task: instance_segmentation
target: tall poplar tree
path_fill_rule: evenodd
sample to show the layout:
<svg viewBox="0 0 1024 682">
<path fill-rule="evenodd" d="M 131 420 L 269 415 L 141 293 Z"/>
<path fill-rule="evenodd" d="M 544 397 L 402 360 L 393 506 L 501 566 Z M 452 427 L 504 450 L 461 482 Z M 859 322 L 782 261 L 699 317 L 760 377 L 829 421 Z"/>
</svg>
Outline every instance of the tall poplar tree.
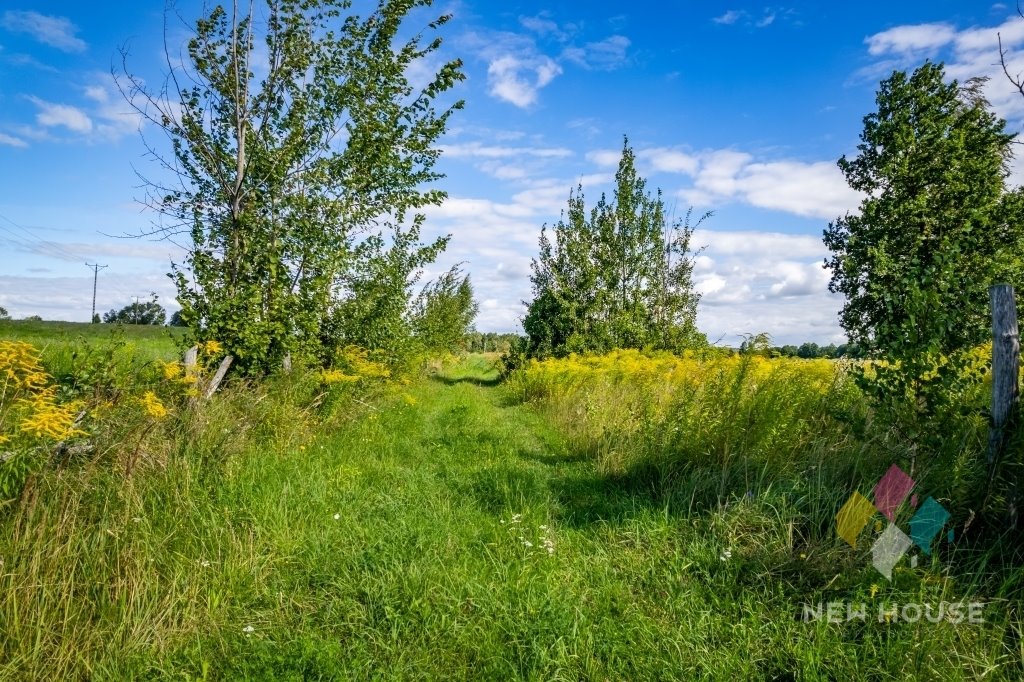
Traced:
<svg viewBox="0 0 1024 682">
<path fill-rule="evenodd" d="M 690 212 L 684 221 L 667 225 L 661 190 L 652 195 L 635 169 L 635 155 L 625 139 L 611 201 L 604 194 L 588 214 L 582 186 L 570 193 L 567 210 L 553 228 L 542 228 L 539 257 L 533 261 L 531 278 L 534 294 L 523 323 L 529 339 L 528 353 L 535 356 L 562 355 L 573 352 L 601 352 L 616 348 L 651 348 L 677 350 L 707 343 L 694 324 L 699 296 L 692 283 L 693 256 L 689 243 L 696 225 L 690 225 Z"/>
<path fill-rule="evenodd" d="M 445 239 L 421 245 L 419 209 L 441 201 L 445 194 L 427 186 L 440 177 L 433 169 L 440 152 L 436 143 L 461 101 L 438 107 L 441 96 L 463 78 L 460 60 L 445 62 L 425 84 L 414 84 L 409 72 L 438 50 L 441 38 L 429 37 L 451 17 L 439 16 L 411 35 L 402 27 L 410 13 L 431 6 L 431 0 L 382 0 L 366 18 L 352 14 L 349 0 L 236 0 L 226 8 L 219 4 L 196 23 L 182 65 L 168 48 L 167 84 L 155 90 L 126 70 L 120 84 L 128 100 L 169 139 L 171 154 L 154 153 L 169 181 L 151 182 L 150 204 L 165 218 L 156 232 L 185 240 L 187 258 L 173 267 L 183 321 L 194 336 L 219 340 L 243 370 L 258 373 L 275 368 L 287 352 L 323 355 L 344 329 L 338 322 L 359 317 L 348 313 L 373 307 L 352 302 L 366 291 L 365 273 L 374 267 L 394 265 L 397 270 L 388 273 L 389 293 L 371 292 L 388 305 L 408 305 L 409 270 L 443 249 Z"/>
</svg>

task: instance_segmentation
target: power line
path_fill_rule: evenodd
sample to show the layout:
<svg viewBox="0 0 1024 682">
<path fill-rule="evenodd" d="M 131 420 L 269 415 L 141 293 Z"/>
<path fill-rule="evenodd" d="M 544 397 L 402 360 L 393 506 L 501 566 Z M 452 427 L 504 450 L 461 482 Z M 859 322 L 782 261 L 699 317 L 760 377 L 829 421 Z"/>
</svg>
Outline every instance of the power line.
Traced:
<svg viewBox="0 0 1024 682">
<path fill-rule="evenodd" d="M 37 250 L 40 249 L 44 250 L 44 255 L 49 255 L 61 259 L 73 261 L 80 261 L 82 258 L 81 254 L 76 254 L 56 242 L 42 239 L 27 229 L 4 215 L 0 214 L 0 218 L 15 228 L 25 236 L 18 235 L 8 228 L 0 225 L 0 230 L 4 231 L 16 238 L 21 246 L 27 246 L 31 250 L 33 246 L 33 241 Z M 29 241 L 25 241 L 26 236 Z"/>
</svg>

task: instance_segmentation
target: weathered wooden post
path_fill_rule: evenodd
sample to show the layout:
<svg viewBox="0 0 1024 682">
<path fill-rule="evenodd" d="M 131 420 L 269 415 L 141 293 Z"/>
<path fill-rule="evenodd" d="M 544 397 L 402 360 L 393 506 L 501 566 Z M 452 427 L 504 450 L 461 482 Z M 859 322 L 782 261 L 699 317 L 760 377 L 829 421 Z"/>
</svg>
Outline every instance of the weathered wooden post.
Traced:
<svg viewBox="0 0 1024 682">
<path fill-rule="evenodd" d="M 1000 457 L 1005 444 L 1007 429 L 1017 407 L 1020 357 L 1020 348 L 1014 289 L 1010 284 L 999 284 L 989 287 L 993 328 L 992 351 L 992 394 L 991 417 L 987 458 L 989 483 L 993 482 Z"/>
<path fill-rule="evenodd" d="M 223 358 L 220 364 L 217 371 L 211 379 L 204 392 L 204 399 L 209 400 L 216 391 L 224 378 L 233 360 L 233 356 L 228 355 Z"/>
</svg>

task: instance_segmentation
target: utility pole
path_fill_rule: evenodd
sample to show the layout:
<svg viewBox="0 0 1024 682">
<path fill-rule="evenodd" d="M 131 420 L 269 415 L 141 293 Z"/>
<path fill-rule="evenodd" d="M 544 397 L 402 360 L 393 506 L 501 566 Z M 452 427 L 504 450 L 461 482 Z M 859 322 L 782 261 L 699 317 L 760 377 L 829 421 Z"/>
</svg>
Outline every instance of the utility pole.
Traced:
<svg viewBox="0 0 1024 682">
<path fill-rule="evenodd" d="M 86 263 L 87 267 L 94 268 L 94 285 L 92 303 L 92 314 L 90 318 L 90 322 L 95 321 L 96 311 L 96 298 L 97 290 L 98 272 L 100 269 L 104 269 L 108 267 L 108 265 L 102 265 Z"/>
</svg>

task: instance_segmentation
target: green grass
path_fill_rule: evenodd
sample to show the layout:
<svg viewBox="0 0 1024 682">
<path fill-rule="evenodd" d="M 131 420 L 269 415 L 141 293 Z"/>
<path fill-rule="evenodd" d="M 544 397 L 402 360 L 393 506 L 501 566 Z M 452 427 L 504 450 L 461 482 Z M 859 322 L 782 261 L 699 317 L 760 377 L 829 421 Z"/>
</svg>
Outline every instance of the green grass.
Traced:
<svg viewBox="0 0 1024 682">
<path fill-rule="evenodd" d="M 577 451 L 543 413 L 515 401 L 486 359 L 479 357 L 406 388 L 407 394 L 381 399 L 338 427 L 309 440 L 275 436 L 234 445 L 238 428 L 222 405 L 232 400 L 274 411 L 272 404 L 229 392 L 197 419 L 207 452 L 231 452 L 212 463 L 197 450 L 182 452 L 128 479 L 101 461 L 51 472 L 35 482 L 0 530 L 0 675 L 3 679 L 565 679 L 1012 679 L 1021 672 L 1020 621 L 997 616 L 987 625 L 800 622 L 796 617 L 803 602 L 832 598 L 872 599 L 865 590 L 873 580 L 869 560 L 834 566 L 835 539 L 826 546 L 800 544 L 799 520 L 784 497 L 765 493 L 713 507 L 694 505 L 686 495 L 664 495 L 641 479 L 601 473 L 591 454 Z M 943 596 L 933 582 L 906 573 L 876 599 L 936 601 Z M 263 416 L 264 429 L 287 429 L 288 412 Z M 1003 601 L 990 608 L 995 616 L 1020 606 Z"/>
<path fill-rule="evenodd" d="M 52 364 L 64 356 L 87 347 L 101 345 L 114 340 L 125 343 L 137 357 L 143 361 L 172 358 L 177 355 L 177 341 L 184 333 L 184 329 L 161 326 L 106 324 L 96 324 L 68 322 L 20 320 L 0 320 L 0 340 L 11 340 L 31 343 L 42 349 L 44 358 Z"/>
</svg>

